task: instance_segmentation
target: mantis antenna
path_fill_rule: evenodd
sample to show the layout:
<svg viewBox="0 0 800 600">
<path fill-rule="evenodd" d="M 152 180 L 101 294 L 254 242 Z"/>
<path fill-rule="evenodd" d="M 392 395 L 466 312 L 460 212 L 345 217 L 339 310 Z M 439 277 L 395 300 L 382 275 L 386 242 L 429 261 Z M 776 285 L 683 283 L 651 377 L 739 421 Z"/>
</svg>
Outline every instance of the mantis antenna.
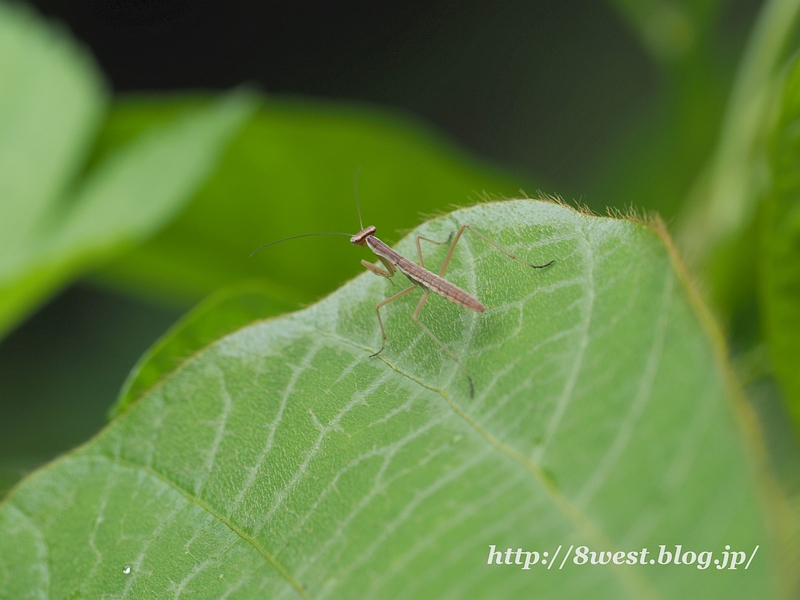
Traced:
<svg viewBox="0 0 800 600">
<path fill-rule="evenodd" d="M 259 247 L 248 256 L 251 257 L 260 251 L 270 246 L 278 244 L 289 240 L 306 237 L 329 235 L 344 235 L 352 238 L 354 234 L 342 232 L 322 232 L 316 233 L 302 234 L 288 237 L 265 244 Z M 358 178 L 362 167 L 358 167 L 355 175 L 354 186 L 355 196 L 360 225 L 362 230 L 364 229 L 363 224 L 358 196 Z"/>
<path fill-rule="evenodd" d="M 322 232 L 318 233 L 313 233 L 303 234 L 292 236 L 268 243 L 263 245 L 259 247 L 248 256 L 251 257 L 261 250 L 273 245 L 281 243 L 289 240 L 306 237 L 328 235 L 344 235 L 350 237 L 352 237 L 353 234 L 342 232 Z"/>
<path fill-rule="evenodd" d="M 364 230 L 363 222 L 360 210 L 360 205 L 358 195 L 358 178 L 362 167 L 359 166 L 356 172 L 355 176 L 354 185 L 355 197 L 356 201 L 359 220 L 361 230 Z"/>
</svg>

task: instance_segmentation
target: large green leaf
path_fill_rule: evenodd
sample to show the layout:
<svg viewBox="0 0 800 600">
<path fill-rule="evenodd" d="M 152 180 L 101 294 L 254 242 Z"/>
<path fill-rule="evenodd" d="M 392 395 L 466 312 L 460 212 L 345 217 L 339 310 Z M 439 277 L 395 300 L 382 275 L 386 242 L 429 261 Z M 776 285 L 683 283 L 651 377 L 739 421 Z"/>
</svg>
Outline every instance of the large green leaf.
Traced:
<svg viewBox="0 0 800 600">
<path fill-rule="evenodd" d="M 760 235 L 760 289 L 764 312 L 765 329 L 771 348 L 771 357 L 796 428 L 800 430 L 800 336 L 800 234 L 800 61 L 796 59 L 785 84 L 781 105 L 781 114 L 776 126 L 770 150 L 773 186 L 763 205 Z"/>
<path fill-rule="evenodd" d="M 521 181 L 486 167 L 409 118 L 373 108 L 329 102 L 267 98 L 232 142 L 215 173 L 182 215 L 152 239 L 101 271 L 105 282 L 157 296 L 170 295 L 185 302 L 195 302 L 219 288 L 245 278 L 266 278 L 276 302 L 306 303 L 334 289 L 361 269 L 350 248 L 335 238 L 311 238 L 276 246 L 248 260 L 242 260 L 261 244 L 297 234 L 328 231 L 356 232 L 359 227 L 353 188 L 354 175 L 360 166 L 359 194 L 365 223 L 408 230 L 419 223 L 421 213 L 432 213 L 488 195 L 518 195 Z M 137 97 L 116 104 L 98 142 L 107 152 L 123 144 L 145 127 L 168 122 L 203 103 L 203 98 Z M 386 238 L 396 237 L 390 229 L 381 229 Z"/>
<path fill-rule="evenodd" d="M 557 261 L 539 272 L 510 260 L 473 235 L 457 247 L 447 278 L 478 296 L 488 309 L 479 316 L 434 296 L 421 319 L 459 357 L 476 384 L 474 398 L 460 369 L 409 319 L 418 298 L 411 294 L 386 307 L 387 348 L 377 359 L 368 356 L 380 343 L 374 305 L 398 288 L 367 273 L 303 312 L 250 325 L 211 344 L 134 403 L 93 441 L 25 480 L 0 507 L 0 597 L 94 597 L 308 598 L 776 598 L 774 571 L 779 565 L 764 513 L 773 515 L 776 530 L 785 529 L 779 499 L 760 489 L 751 467 L 762 465 L 757 441 L 743 435 L 736 423 L 753 428 L 725 367 L 718 337 L 662 235 L 641 223 L 588 216 L 549 202 L 517 201 L 463 209 L 424 225 L 417 233 L 444 240 L 459 224 L 468 223 L 530 262 Z M 596 551 L 650 551 L 643 565 L 547 566 L 486 565 L 491 547 L 553 553 L 584 544 Z M 747 570 L 647 563 L 675 545 L 722 560 L 727 549 L 755 555 Z M 438 247 L 427 256 L 428 265 L 440 264 L 446 249 Z M 398 249 L 413 256 L 414 240 L 406 237 Z"/>
</svg>

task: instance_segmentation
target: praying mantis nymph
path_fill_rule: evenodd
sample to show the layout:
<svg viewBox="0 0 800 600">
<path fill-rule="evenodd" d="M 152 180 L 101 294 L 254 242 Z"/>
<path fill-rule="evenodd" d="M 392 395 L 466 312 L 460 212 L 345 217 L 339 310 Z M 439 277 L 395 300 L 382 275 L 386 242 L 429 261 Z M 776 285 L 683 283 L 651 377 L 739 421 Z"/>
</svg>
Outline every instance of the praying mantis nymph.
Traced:
<svg viewBox="0 0 800 600">
<path fill-rule="evenodd" d="M 540 265 L 532 264 L 517 257 L 484 235 L 465 224 L 460 226 L 455 235 L 438 275 L 425 268 L 420 242 L 423 240 L 438 245 L 449 243 L 452 234 L 444 243 L 420 236 L 416 237 L 419 264 L 414 263 L 397 252 L 375 236 L 376 226 L 363 227 L 357 193 L 356 198 L 361 229 L 356 235 L 340 232 L 330 232 L 305 234 L 282 239 L 262 246 L 253 252 L 251 256 L 265 247 L 295 238 L 320 235 L 350 235 L 350 244 L 367 247 L 375 254 L 384 266 L 385 270 L 365 260 L 361 261 L 363 266 L 371 272 L 381 277 L 392 278 L 398 270 L 414 284 L 377 304 L 375 308 L 382 336 L 381 348 L 370 357 L 378 356 L 385 348 L 387 337 L 379 309 L 404 296 L 418 287 L 422 289 L 423 293 L 412 316 L 413 321 L 451 358 L 466 377 L 470 386 L 470 397 L 474 397 L 474 385 L 472 379 L 454 353 L 419 320 L 420 313 L 432 291 L 455 304 L 479 313 L 483 312 L 486 307 L 476 298 L 452 283 L 443 278 L 456 246 L 464 231 L 470 231 L 512 259 L 535 269 L 547 268 L 556 260 Z"/>
</svg>

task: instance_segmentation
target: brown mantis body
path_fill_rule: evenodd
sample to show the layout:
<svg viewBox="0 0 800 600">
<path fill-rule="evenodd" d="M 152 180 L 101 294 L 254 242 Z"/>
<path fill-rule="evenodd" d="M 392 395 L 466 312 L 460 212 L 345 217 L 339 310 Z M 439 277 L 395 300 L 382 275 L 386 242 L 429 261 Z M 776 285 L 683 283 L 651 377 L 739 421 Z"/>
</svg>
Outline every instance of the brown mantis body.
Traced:
<svg viewBox="0 0 800 600">
<path fill-rule="evenodd" d="M 479 313 L 483 312 L 486 307 L 477 299 L 452 283 L 443 278 L 456 246 L 464 231 L 469 230 L 511 258 L 533 268 L 544 268 L 552 265 L 554 260 L 542 265 L 536 265 L 523 261 L 468 225 L 462 225 L 457 232 L 438 275 L 433 273 L 425 268 L 420 242 L 424 240 L 438 245 L 444 243 L 418 236 L 416 240 L 419 262 L 419 266 L 398 253 L 375 236 L 376 227 L 372 226 L 364 228 L 350 239 L 351 244 L 368 247 L 384 265 L 385 270 L 362 259 L 362 265 L 374 274 L 388 278 L 393 277 L 397 269 L 401 272 L 414 284 L 376 305 L 376 312 L 382 335 L 382 347 L 372 357 L 381 353 L 385 347 L 386 335 L 380 312 L 381 308 L 419 287 L 425 290 L 412 316 L 414 321 L 458 366 L 467 378 L 470 385 L 470 396 L 474 396 L 474 383 L 453 352 L 431 332 L 429 328 L 419 321 L 419 315 L 431 291 L 454 303 Z"/>
</svg>

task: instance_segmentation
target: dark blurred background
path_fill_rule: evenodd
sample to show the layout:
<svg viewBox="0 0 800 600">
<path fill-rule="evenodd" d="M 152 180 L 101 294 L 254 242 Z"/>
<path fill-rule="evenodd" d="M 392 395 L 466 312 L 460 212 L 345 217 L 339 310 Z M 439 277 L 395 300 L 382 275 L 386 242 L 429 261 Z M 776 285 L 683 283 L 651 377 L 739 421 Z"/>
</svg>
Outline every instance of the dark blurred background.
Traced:
<svg viewBox="0 0 800 600">
<path fill-rule="evenodd" d="M 608 190 L 622 189 L 613 178 L 636 160 L 643 143 L 652 148 L 670 113 L 682 104 L 680 80 L 690 78 L 694 63 L 683 59 L 681 47 L 659 55 L 616 4 L 597 0 L 547 1 L 297 2 L 285 3 L 197 0 L 41 0 L 29 3 L 48 18 L 62 22 L 94 54 L 114 93 L 184 90 L 223 90 L 247 81 L 269 94 L 307 96 L 375 104 L 409 113 L 479 157 L 516 172 L 545 191 L 586 202 L 594 208 L 631 203 L 660 210 L 669 219 L 678 209 L 682 194 L 672 193 L 652 202 L 626 180 L 628 197 L 615 198 Z M 0 430 L 0 495 L 21 474 L 91 437 L 105 422 L 105 413 L 136 360 L 188 307 L 162 307 L 81 282 L 63 292 L 0 343 L 0 392 L 4 406 Z M 761 2 L 754 0 L 720 1 L 703 44 L 715 76 L 696 105 L 695 123 L 706 130 L 689 150 L 701 157 L 710 151 L 736 66 Z M 685 192 L 702 161 L 694 167 L 666 173 L 676 190 Z"/>
<path fill-rule="evenodd" d="M 659 74 L 632 30 L 610 4 L 598 0 L 557 2 L 508 1 L 444 2 L 360 2 L 330 3 L 303 1 L 288 3 L 201 0 L 119 1 L 44 0 L 32 3 L 46 15 L 61 20 L 91 49 L 116 92 L 188 89 L 224 89 L 251 81 L 267 93 L 305 95 L 373 103 L 404 110 L 421 117 L 477 153 L 545 179 L 563 193 L 582 193 L 591 177 L 592 167 L 651 109 L 659 96 Z M 730 10 L 753 13 L 758 3 L 740 1 Z M 740 38 L 747 30 L 747 22 L 740 23 Z"/>
</svg>

